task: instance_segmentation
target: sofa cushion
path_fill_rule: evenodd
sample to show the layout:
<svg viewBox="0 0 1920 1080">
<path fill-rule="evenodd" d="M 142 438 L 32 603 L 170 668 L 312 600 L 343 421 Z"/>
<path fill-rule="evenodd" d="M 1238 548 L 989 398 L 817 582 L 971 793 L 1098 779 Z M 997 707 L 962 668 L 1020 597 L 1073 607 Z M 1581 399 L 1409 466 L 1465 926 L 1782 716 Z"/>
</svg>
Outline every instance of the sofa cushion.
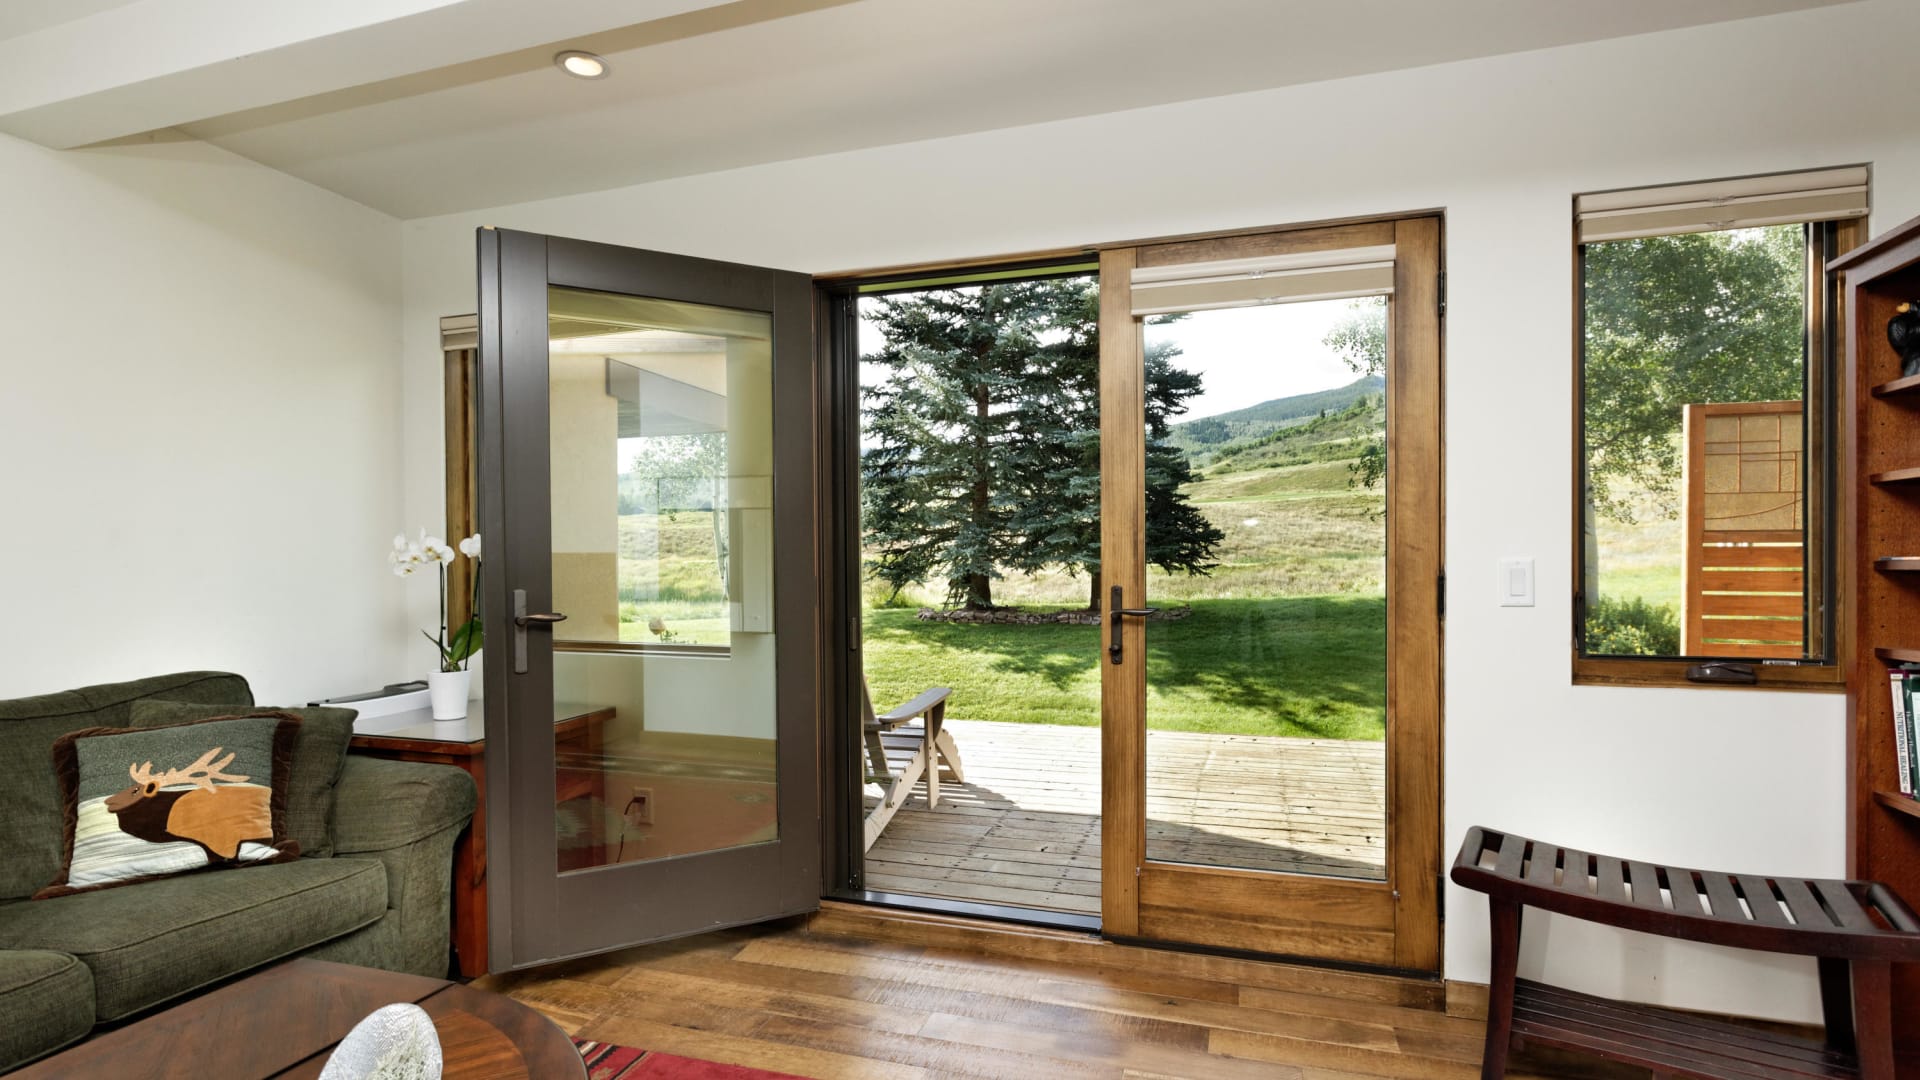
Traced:
<svg viewBox="0 0 1920 1080">
<path fill-rule="evenodd" d="M 145 728 L 238 715 L 288 714 L 300 718 L 301 724 L 292 759 L 287 805 L 287 831 L 305 856 L 326 857 L 334 853 L 333 820 L 336 787 L 341 778 L 357 712 L 351 709 L 318 706 L 280 709 L 254 709 L 237 712 L 230 706 L 148 699 L 135 703 L 129 717 L 130 727 Z"/>
<path fill-rule="evenodd" d="M 125 727 L 133 702 L 148 696 L 249 708 L 253 697 L 244 678 L 217 672 L 188 672 L 12 700 L 0 700 L 0 759 L 11 766 L 0 775 L 0 900 L 26 897 L 52 879 L 61 864 L 64 846 L 63 805 L 51 762 L 51 746 L 60 736 L 86 727 Z"/>
<path fill-rule="evenodd" d="M 191 722 L 147 729 L 89 728 L 56 739 L 52 757 L 65 799 L 67 844 L 61 873 L 33 898 L 46 899 L 85 890 L 121 886 L 179 873 L 295 859 L 300 852 L 286 832 L 286 805 L 292 757 L 301 721 L 287 714 Z"/>
<path fill-rule="evenodd" d="M 114 1020 L 378 920 L 386 911 L 386 873 L 380 861 L 339 858 L 267 865 L 236 873 L 184 876 L 50 899 L 0 904 L 0 948 L 52 949 L 77 956 L 92 972 L 97 1020 Z"/>
<path fill-rule="evenodd" d="M 88 968 L 73 956 L 55 951 L 0 951 L 0 1073 L 85 1036 L 94 1024 L 94 988 Z"/>
</svg>

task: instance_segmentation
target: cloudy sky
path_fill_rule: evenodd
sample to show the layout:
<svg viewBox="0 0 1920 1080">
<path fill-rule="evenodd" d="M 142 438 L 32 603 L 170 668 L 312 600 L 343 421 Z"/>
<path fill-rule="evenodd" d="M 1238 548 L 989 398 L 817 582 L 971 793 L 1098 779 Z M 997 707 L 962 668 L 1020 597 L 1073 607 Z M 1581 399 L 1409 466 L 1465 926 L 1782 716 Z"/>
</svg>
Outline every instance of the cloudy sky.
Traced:
<svg viewBox="0 0 1920 1080">
<path fill-rule="evenodd" d="M 1171 340 L 1182 349 L 1179 365 L 1202 376 L 1203 392 L 1191 400 L 1182 421 L 1229 412 L 1270 400 L 1344 386 L 1359 377 L 1322 343 L 1328 332 L 1349 311 L 1350 300 L 1335 300 L 1196 312 L 1176 323 L 1147 327 L 1149 342 Z M 881 337 L 878 327 L 863 318 L 860 324 L 862 354 L 879 349 Z M 863 365 L 862 382 L 868 384 L 884 376 L 870 365 Z"/>
</svg>

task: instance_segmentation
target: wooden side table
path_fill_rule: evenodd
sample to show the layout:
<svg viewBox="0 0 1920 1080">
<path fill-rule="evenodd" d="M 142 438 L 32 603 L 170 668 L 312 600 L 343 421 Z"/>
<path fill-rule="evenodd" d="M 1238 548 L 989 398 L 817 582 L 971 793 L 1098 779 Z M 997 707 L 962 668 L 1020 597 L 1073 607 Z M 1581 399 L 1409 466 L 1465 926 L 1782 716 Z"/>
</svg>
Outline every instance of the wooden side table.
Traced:
<svg viewBox="0 0 1920 1080">
<path fill-rule="evenodd" d="M 461 721 L 434 721 L 425 709 L 357 722 L 350 746 L 351 751 L 394 760 L 451 765 L 472 775 L 481 796 L 469 826 L 458 839 L 453 854 L 452 925 L 451 936 L 459 975 L 468 979 L 487 973 L 486 791 L 484 717 L 477 707 Z M 555 707 L 556 753 L 597 757 L 602 750 L 603 728 L 616 714 L 615 707 L 559 702 Z M 593 768 L 585 778 L 556 785 L 556 802 L 589 795 L 604 803 L 604 772 Z"/>
</svg>

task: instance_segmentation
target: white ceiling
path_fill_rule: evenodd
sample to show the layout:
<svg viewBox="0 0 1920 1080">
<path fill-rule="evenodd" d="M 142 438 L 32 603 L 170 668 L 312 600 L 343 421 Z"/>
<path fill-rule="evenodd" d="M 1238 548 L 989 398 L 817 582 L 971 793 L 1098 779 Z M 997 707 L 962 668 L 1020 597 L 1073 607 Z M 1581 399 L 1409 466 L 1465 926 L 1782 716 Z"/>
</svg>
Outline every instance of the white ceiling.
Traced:
<svg viewBox="0 0 1920 1080">
<path fill-rule="evenodd" d="M 0 0 L 0 40 L 18 37 L 51 27 L 78 20 L 108 10 L 127 6 L 136 0 Z"/>
<path fill-rule="evenodd" d="M 401 217 L 425 216 L 826 153 L 1824 6 L 1841 0 L 1247 0 L 756 0 L 629 4 L 626 11 L 666 16 L 623 28 L 580 34 L 582 0 L 543 0 L 542 14 L 574 8 L 572 23 L 525 17 L 520 47 L 372 81 L 352 83 L 344 65 L 327 92 L 274 97 L 251 71 L 250 108 L 183 117 L 186 132 Z M 607 56 L 612 74 L 593 83 L 566 77 L 550 64 L 558 47 L 587 48 Z M 503 0 L 445 0 L 431 16 L 450 20 L 461 6 L 501 8 Z M 31 8 L 52 10 L 56 0 L 26 0 Z M 101 8 L 107 0 L 61 0 Z M 542 26 L 573 33 L 540 37 Z"/>
</svg>

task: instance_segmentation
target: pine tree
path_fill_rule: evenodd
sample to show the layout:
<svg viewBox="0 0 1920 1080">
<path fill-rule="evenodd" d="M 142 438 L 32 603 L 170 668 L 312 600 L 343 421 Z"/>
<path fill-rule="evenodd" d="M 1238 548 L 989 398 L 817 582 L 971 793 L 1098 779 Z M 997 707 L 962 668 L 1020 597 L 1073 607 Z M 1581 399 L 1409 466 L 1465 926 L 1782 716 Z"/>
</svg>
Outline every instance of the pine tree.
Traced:
<svg viewBox="0 0 1920 1080">
<path fill-rule="evenodd" d="M 937 576 L 947 584 L 948 602 L 974 609 L 991 609 L 994 578 L 1055 568 L 1090 575 L 1092 606 L 1100 604 L 1097 285 L 1078 278 L 934 290 L 883 299 L 865 315 L 881 329 L 885 343 L 862 361 L 886 370 L 884 380 L 864 390 L 868 448 L 862 455 L 865 530 L 874 576 L 895 590 Z M 1198 377 L 1173 365 L 1178 349 L 1162 344 L 1147 355 L 1148 560 L 1171 572 L 1205 573 L 1223 536 L 1177 490 L 1192 477 L 1184 455 L 1165 442 L 1170 421 L 1200 389 Z"/>
</svg>

